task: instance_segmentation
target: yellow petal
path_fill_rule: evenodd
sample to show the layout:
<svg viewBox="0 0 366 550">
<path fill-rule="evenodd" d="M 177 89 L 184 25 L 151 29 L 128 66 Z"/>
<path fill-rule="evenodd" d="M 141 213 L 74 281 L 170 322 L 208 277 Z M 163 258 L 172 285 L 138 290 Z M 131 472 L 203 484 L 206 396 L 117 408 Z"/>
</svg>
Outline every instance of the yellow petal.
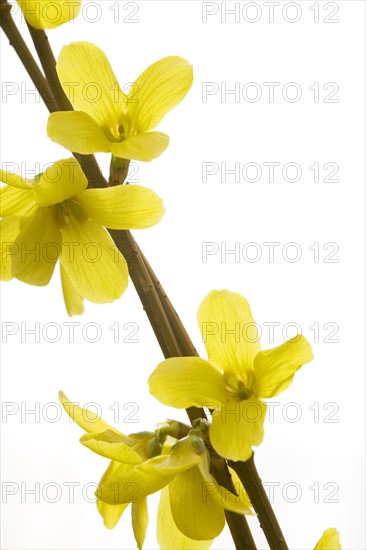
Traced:
<svg viewBox="0 0 366 550">
<path fill-rule="evenodd" d="M 210 440 L 212 445 L 218 454 L 227 459 L 235 461 L 245 461 L 249 459 L 252 453 L 252 445 L 259 445 L 262 441 L 264 434 L 263 426 L 266 410 L 265 404 L 255 397 L 244 401 L 229 401 L 219 410 L 214 412 L 212 416 L 212 422 L 210 430 Z"/>
<path fill-rule="evenodd" d="M 164 212 L 161 199 L 151 190 L 141 186 L 135 185 L 116 185 L 118 186 L 101 189 L 89 189 L 82 193 L 75 199 L 89 217 L 99 224 L 112 229 L 136 229 L 149 227 L 159 222 Z"/>
<path fill-rule="evenodd" d="M 117 462 L 129 464 L 138 464 L 142 462 L 140 455 L 123 442 L 123 436 L 121 436 L 113 430 L 108 430 L 98 433 L 88 433 L 81 437 L 80 442 L 87 447 L 96 453 Z"/>
<path fill-rule="evenodd" d="M 212 540 L 203 541 L 194 540 L 187 537 L 181 533 L 175 523 L 172 514 L 170 505 L 169 486 L 162 488 L 159 505 L 157 520 L 157 539 L 161 550 L 208 550 L 213 542 Z"/>
<path fill-rule="evenodd" d="M 81 315 L 84 311 L 83 301 L 83 297 L 78 293 L 71 281 L 65 270 L 60 262 L 60 267 L 62 288 L 64 300 L 67 312 L 69 316 L 77 315 Z"/>
<path fill-rule="evenodd" d="M 34 195 L 32 191 L 20 188 L 10 187 L 2 187 L 0 190 L 0 216 L 27 216 L 33 213 L 36 204 L 34 199 Z"/>
<path fill-rule="evenodd" d="M 75 18 L 79 12 L 81 7 L 81 0 L 51 0 L 17 0 L 28 23 L 33 27 L 37 29 L 53 29 Z"/>
<path fill-rule="evenodd" d="M 0 241 L 1 251 L 0 274 L 0 280 L 5 281 L 10 281 L 13 277 L 11 270 L 11 261 L 17 247 L 14 242 L 20 231 L 21 217 L 10 216 L 0 220 Z"/>
<path fill-rule="evenodd" d="M 86 189 L 88 182 L 78 162 L 73 157 L 56 162 L 37 177 L 33 186 L 35 199 L 39 206 L 45 207 L 61 203 Z"/>
<path fill-rule="evenodd" d="M 129 504 L 130 503 L 110 505 L 100 500 L 97 500 L 97 508 L 99 512 L 103 518 L 104 524 L 108 529 L 112 529 L 115 527 L 124 511 Z M 109 466 L 103 476 L 99 484 L 99 486 L 112 481 L 114 477 L 116 472 L 119 468 L 120 464 L 113 461 L 112 460 Z"/>
<path fill-rule="evenodd" d="M 181 532 L 186 536 L 192 539 L 203 540 L 208 540 L 213 539 L 219 535 L 225 524 L 224 508 L 214 500 L 210 493 L 211 487 L 207 493 L 207 483 L 203 479 L 198 467 L 194 467 L 180 474 L 176 475 L 169 485 L 170 502 L 172 515 L 176 525 Z"/>
<path fill-rule="evenodd" d="M 164 404 L 178 408 L 187 408 L 191 406 L 203 407 L 206 406 L 212 408 L 218 407 L 222 402 L 226 401 L 227 395 L 224 379 L 221 373 L 206 361 L 197 357 L 181 357 L 168 359 L 159 364 L 155 370 L 150 376 L 148 381 L 152 395 Z"/>
<path fill-rule="evenodd" d="M 296 372 L 303 364 L 313 360 L 313 354 L 311 346 L 304 336 L 300 335 L 275 348 L 258 353 L 254 361 L 254 366 L 257 389 L 257 395 L 264 398 L 270 398 L 276 396 L 287 388 L 291 383 Z"/>
<path fill-rule="evenodd" d="M 90 301 L 97 303 L 107 303 L 119 298 L 126 289 L 128 282 L 128 271 L 126 262 L 113 243 L 112 239 L 103 228 L 92 221 L 78 216 L 70 215 L 66 223 L 62 225 L 62 232 L 63 244 L 61 258 L 61 263 L 79 294 Z"/>
<path fill-rule="evenodd" d="M 104 484 L 101 488 L 100 495 L 100 499 L 110 504 L 117 504 L 129 502 L 136 502 L 140 499 L 161 489 L 169 483 L 170 483 L 176 474 L 187 470 L 200 463 L 202 459 L 201 454 L 198 454 L 191 441 L 181 440 L 174 447 L 170 454 L 157 456 L 142 463 L 131 467 L 122 467 L 116 474 L 112 482 Z"/>
<path fill-rule="evenodd" d="M 173 479 L 174 474 L 168 475 L 164 475 L 160 472 L 153 474 L 150 471 L 146 472 L 142 465 L 138 466 L 123 465 L 124 467 L 119 470 L 112 481 L 104 484 L 100 487 L 99 498 L 104 502 L 111 504 L 124 504 L 137 501 L 147 496 L 156 492 L 161 489 Z"/>
<path fill-rule="evenodd" d="M 201 462 L 198 467 L 200 471 L 201 475 L 202 494 L 204 495 L 206 500 L 211 499 L 221 507 L 238 514 L 243 514 L 252 515 L 253 513 L 249 499 L 243 488 L 238 487 L 237 495 L 233 493 L 217 483 L 210 473 L 207 459 Z"/>
<path fill-rule="evenodd" d="M 144 71 L 137 79 L 132 87 L 126 102 L 129 116 L 133 122 L 136 132 L 143 132 L 155 128 L 166 114 L 177 105 L 181 102 L 188 92 L 192 84 L 193 78 L 193 70 L 191 65 L 185 60 L 177 56 L 170 56 L 162 59 L 153 64 Z"/>
<path fill-rule="evenodd" d="M 148 516 L 148 512 L 147 499 L 143 498 L 137 502 L 133 502 L 131 507 L 132 525 L 134 534 L 138 549 L 141 550 L 143 546 L 145 540 L 149 517 Z"/>
<path fill-rule="evenodd" d="M 198 321 L 210 362 L 224 371 L 228 373 L 232 372 L 242 378 L 244 382 L 247 375 L 252 370 L 254 358 L 260 349 L 260 344 L 257 329 L 247 300 L 239 294 L 226 290 L 220 291 L 211 291 L 201 304 L 198 311 Z"/>
<path fill-rule="evenodd" d="M 108 424 L 95 412 L 91 410 L 82 408 L 68 399 L 64 392 L 60 391 L 58 395 L 60 401 L 63 407 L 72 420 L 76 422 L 82 429 L 89 433 L 96 433 L 111 430 L 118 434 L 121 434 L 117 430 L 113 428 Z"/>
<path fill-rule="evenodd" d="M 32 184 L 27 180 L 18 175 L 13 173 L 0 170 L 0 181 L 12 187 L 18 188 L 21 189 L 32 189 Z"/>
<path fill-rule="evenodd" d="M 328 528 L 323 534 L 321 538 L 316 545 L 314 550 L 341 550 L 341 545 L 340 541 L 339 532 L 334 528 Z"/>
<path fill-rule="evenodd" d="M 110 148 L 114 155 L 120 158 L 131 159 L 148 162 L 160 156 L 169 145 L 169 138 L 166 134 L 159 132 L 146 132 L 128 137 L 125 141 L 111 143 Z"/>
<path fill-rule="evenodd" d="M 121 117 L 125 109 L 125 95 L 121 90 L 107 57 L 101 49 L 89 42 L 76 42 L 62 48 L 57 65 L 57 72 L 66 94 L 77 111 L 82 111 L 90 115 L 100 126 L 112 127 L 118 129 Z"/>
<path fill-rule="evenodd" d="M 20 232 L 15 241 L 16 250 L 12 258 L 12 273 L 14 277 L 26 283 L 38 286 L 44 286 L 48 284 L 52 276 L 55 266 L 60 254 L 62 242 L 61 237 L 61 233 L 52 209 L 46 208 L 40 208 L 35 215 L 30 218 Z"/>
<path fill-rule="evenodd" d="M 74 111 L 72 112 L 56 112 L 51 114 L 48 119 L 47 128 L 47 135 L 53 141 L 72 151 L 82 154 L 92 154 L 98 152 L 110 152 L 112 143 L 107 138 L 102 128 L 88 114 L 83 112 Z"/>
<path fill-rule="evenodd" d="M 231 475 L 233 484 L 236 492 L 242 504 L 243 505 L 247 507 L 248 511 L 244 513 L 251 515 L 253 512 L 253 508 L 250 500 L 237 474 L 234 470 L 229 467 L 229 471 Z"/>
</svg>

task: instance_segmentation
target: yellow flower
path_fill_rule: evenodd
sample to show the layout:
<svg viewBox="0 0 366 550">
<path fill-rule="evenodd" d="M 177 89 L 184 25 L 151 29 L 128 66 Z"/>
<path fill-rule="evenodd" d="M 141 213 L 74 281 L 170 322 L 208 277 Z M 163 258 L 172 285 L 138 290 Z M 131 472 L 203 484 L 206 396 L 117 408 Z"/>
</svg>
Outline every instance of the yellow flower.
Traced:
<svg viewBox="0 0 366 550">
<path fill-rule="evenodd" d="M 165 57 L 152 65 L 142 73 L 132 85 L 127 96 L 121 89 L 105 54 L 96 46 L 87 42 L 76 42 L 62 49 L 57 65 L 57 71 L 63 87 L 75 109 L 73 112 L 57 112 L 50 115 L 48 123 L 48 135 L 54 141 L 72 151 L 83 154 L 102 152 L 110 152 L 117 158 L 150 161 L 160 155 L 168 147 L 169 139 L 164 133 L 150 131 L 159 124 L 163 117 L 183 99 L 191 87 L 193 77 L 191 65 L 185 60 L 176 56 Z"/>
<path fill-rule="evenodd" d="M 325 531 L 320 539 L 316 545 L 315 550 L 342 550 L 340 541 L 339 532 L 334 528 L 330 528 Z"/>
<path fill-rule="evenodd" d="M 52 29 L 72 20 L 78 15 L 81 7 L 81 0 L 17 0 L 27 22 L 33 27 L 37 29 Z"/>
<path fill-rule="evenodd" d="M 59 399 L 68 415 L 83 429 L 87 432 L 80 440 L 85 446 L 90 448 L 102 456 L 110 455 L 112 459 L 99 484 L 112 483 L 117 472 L 122 468 L 128 468 L 135 463 L 139 463 L 147 457 L 144 452 L 144 447 L 139 439 L 135 440 L 123 434 L 108 424 L 92 410 L 84 409 L 69 400 L 63 392 L 59 392 Z M 133 530 L 138 548 L 142 549 L 148 524 L 147 498 L 132 501 L 131 510 L 131 517 Z M 97 508 L 102 517 L 107 528 L 112 529 L 116 526 L 123 513 L 130 503 L 129 501 L 117 504 L 109 504 L 97 499 Z"/>
<path fill-rule="evenodd" d="M 248 500 L 245 494 L 235 495 L 218 485 L 209 472 L 209 466 L 208 455 L 202 439 L 193 429 L 189 435 L 172 446 L 170 452 L 116 471 L 113 481 L 101 484 L 99 498 L 109 504 L 126 502 L 127 500 L 140 499 L 158 491 L 169 485 L 169 498 L 171 513 L 177 528 L 186 537 L 191 539 L 208 541 L 219 535 L 225 524 L 225 509 L 238 513 L 251 513 Z M 131 486 L 135 489 L 131 495 Z"/>
<path fill-rule="evenodd" d="M 210 439 L 214 448 L 219 455 L 235 461 L 249 459 L 252 453 L 251 446 L 260 444 L 263 438 L 263 425 L 267 408 L 260 398 L 270 398 L 276 396 L 290 385 L 295 373 L 303 364 L 313 359 L 312 347 L 303 336 L 298 336 L 276 348 L 261 352 L 259 338 L 251 334 L 255 325 L 248 302 L 239 294 L 226 290 L 210 292 L 199 308 L 198 319 L 208 355 L 208 361 L 197 357 L 186 357 L 172 358 L 162 362 L 149 377 L 150 392 L 164 404 L 178 408 L 187 408 L 191 406 L 206 407 L 213 409 Z"/>
<path fill-rule="evenodd" d="M 1 250 L 1 280 L 8 280 L 14 277 L 29 284 L 43 286 L 49 284 L 56 262 L 60 259 L 62 285 L 65 303 L 69 315 L 83 313 L 83 298 L 96 303 L 107 303 L 119 298 L 126 289 L 128 281 L 128 270 L 125 260 L 114 244 L 105 227 L 112 229 L 132 229 L 152 226 L 160 220 L 164 212 L 161 199 L 149 189 L 135 185 L 122 185 L 101 189 L 86 189 L 87 181 L 76 159 L 70 158 L 55 163 L 31 182 L 14 174 L 0 171 L 0 180 L 8 185 L 1 189 L 1 206 L 0 210 L 2 235 Z"/>
<path fill-rule="evenodd" d="M 204 443 L 197 430 L 192 430 L 189 436 L 172 445 L 166 444 L 159 455 L 149 456 L 148 451 L 153 448 L 150 442 L 159 440 L 159 433 L 147 432 L 126 436 L 107 424 L 93 412 L 83 409 L 72 403 L 60 392 L 60 400 L 69 416 L 88 432 L 79 441 L 98 454 L 112 460 L 100 483 L 96 495 L 98 499 L 98 510 L 102 514 L 106 526 L 110 528 L 114 527 L 130 502 L 132 506 L 132 521 L 138 548 L 142 547 L 148 522 L 146 496 L 163 489 L 159 506 L 157 532 L 160 547 L 168 549 L 206 549 L 223 528 L 225 523 L 224 508 L 239 513 L 252 513 L 247 495 L 242 487 L 237 497 L 218 485 L 209 473 L 208 455 Z"/>
</svg>

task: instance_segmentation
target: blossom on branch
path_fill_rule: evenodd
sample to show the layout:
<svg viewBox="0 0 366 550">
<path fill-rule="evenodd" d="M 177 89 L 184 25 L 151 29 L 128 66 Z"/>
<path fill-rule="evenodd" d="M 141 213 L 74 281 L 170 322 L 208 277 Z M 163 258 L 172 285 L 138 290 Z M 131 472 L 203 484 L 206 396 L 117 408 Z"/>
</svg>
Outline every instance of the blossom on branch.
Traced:
<svg viewBox="0 0 366 550">
<path fill-rule="evenodd" d="M 57 161 L 31 181 L 9 172 L 0 171 L 0 180 L 8 185 L 0 189 L 1 205 L 0 209 L 2 234 L 1 239 L 1 280 L 9 280 L 14 277 L 30 285 L 45 286 L 50 282 L 56 263 L 60 260 L 62 286 L 65 303 L 69 315 L 83 313 L 83 298 L 95 303 L 107 303 L 118 299 L 127 288 L 128 280 L 128 268 L 125 260 L 105 228 L 125 230 L 150 227 L 159 222 L 164 212 L 161 199 L 151 190 L 137 185 L 121 185 L 100 189 L 86 189 L 88 182 L 80 166 L 74 158 Z"/>
<path fill-rule="evenodd" d="M 62 49 L 57 65 L 57 71 L 64 90 L 76 111 L 51 113 L 47 127 L 48 135 L 53 141 L 76 153 L 89 154 L 100 152 L 110 152 L 117 158 L 150 161 L 160 155 L 168 146 L 169 138 L 166 134 L 152 131 L 169 111 L 181 102 L 190 89 L 193 77 L 192 66 L 185 60 L 177 56 L 165 57 L 147 68 L 132 84 L 127 95 L 122 91 L 106 56 L 101 49 L 89 42 L 76 42 Z"/>
<path fill-rule="evenodd" d="M 313 359 L 312 349 L 305 337 L 299 335 L 278 347 L 265 351 L 260 351 L 260 343 L 248 302 L 239 294 L 224 290 L 211 292 L 201 304 L 198 313 L 198 320 L 208 356 L 208 361 L 197 357 L 180 357 L 168 359 L 159 364 L 149 378 L 150 392 L 163 403 L 176 408 L 205 407 L 212 410 L 212 422 L 210 430 L 210 440 L 217 453 L 227 459 L 247 461 L 252 453 L 252 446 L 261 444 L 264 435 L 263 426 L 267 407 L 261 398 L 270 398 L 279 394 L 291 384 L 295 373 L 302 365 Z M 251 329 L 255 331 L 254 336 L 248 334 Z"/>
<path fill-rule="evenodd" d="M 104 519 L 105 525 L 109 528 L 114 528 L 128 504 L 132 504 L 132 523 L 138 547 L 142 547 L 148 525 L 146 497 L 162 489 L 158 513 L 157 532 L 160 547 L 169 550 L 173 548 L 203 550 L 209 548 L 214 538 L 219 535 L 225 524 L 225 509 L 238 513 L 252 514 L 251 506 L 247 495 L 233 471 L 231 473 L 235 481 L 236 495 L 219 486 L 210 473 L 209 456 L 199 429 L 192 429 L 187 437 L 178 441 L 168 435 L 167 429 L 163 427 L 153 432 L 143 432 L 127 436 L 107 424 L 94 413 L 69 401 L 62 391 L 58 396 L 68 415 L 88 433 L 81 437 L 80 442 L 101 456 L 111 459 L 111 463 L 102 478 L 96 493 L 98 509 Z"/>
<path fill-rule="evenodd" d="M 320 539 L 316 545 L 314 550 L 340 550 L 342 549 L 340 541 L 339 532 L 334 528 L 330 528 L 325 531 Z"/>
</svg>

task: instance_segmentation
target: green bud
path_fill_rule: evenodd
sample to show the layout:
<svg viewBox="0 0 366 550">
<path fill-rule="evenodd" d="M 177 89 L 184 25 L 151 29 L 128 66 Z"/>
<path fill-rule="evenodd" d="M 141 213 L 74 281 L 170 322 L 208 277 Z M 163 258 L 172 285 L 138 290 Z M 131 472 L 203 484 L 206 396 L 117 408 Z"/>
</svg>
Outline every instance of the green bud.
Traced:
<svg viewBox="0 0 366 550">
<path fill-rule="evenodd" d="M 163 447 L 163 444 L 155 437 L 149 441 L 146 447 L 146 453 L 149 458 L 152 458 L 160 455 Z"/>
</svg>

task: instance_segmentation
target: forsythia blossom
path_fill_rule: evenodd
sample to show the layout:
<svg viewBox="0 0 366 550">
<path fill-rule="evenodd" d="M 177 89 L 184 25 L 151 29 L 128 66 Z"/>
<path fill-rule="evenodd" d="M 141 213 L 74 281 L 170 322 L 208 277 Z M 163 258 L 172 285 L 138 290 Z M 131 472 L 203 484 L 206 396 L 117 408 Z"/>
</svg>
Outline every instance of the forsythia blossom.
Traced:
<svg viewBox="0 0 366 550">
<path fill-rule="evenodd" d="M 176 442 L 173 438 L 169 438 L 172 443 L 163 445 L 166 439 L 165 429 L 126 436 L 107 424 L 93 412 L 79 407 L 69 401 L 61 391 L 60 400 L 66 411 L 87 433 L 79 441 L 98 454 L 112 460 L 97 489 L 98 508 L 107 527 L 113 528 L 128 505 L 132 503 L 132 523 L 138 547 L 142 547 L 148 524 L 146 496 L 163 489 L 158 510 L 157 533 L 160 547 L 168 550 L 177 549 L 208 549 L 213 539 L 220 533 L 225 524 L 225 509 L 238 513 L 252 513 L 249 500 L 243 488 L 237 489 L 240 484 L 236 482 L 237 496 L 219 486 L 209 472 L 209 457 L 199 429 L 190 431 L 187 437 Z"/>
<path fill-rule="evenodd" d="M 316 545 L 314 550 L 342 550 L 340 541 L 339 532 L 334 528 L 330 528 L 325 531 L 320 539 Z"/>
<path fill-rule="evenodd" d="M 226 290 L 211 292 L 202 303 L 198 312 L 198 319 L 208 355 L 208 361 L 197 357 L 181 357 L 167 359 L 160 364 L 149 378 L 150 392 L 164 404 L 178 408 L 187 408 L 192 406 L 207 407 L 213 410 L 210 432 L 211 443 L 218 454 L 234 461 L 249 459 L 252 453 L 252 446 L 260 444 L 263 438 L 263 425 L 267 408 L 261 399 L 275 397 L 290 385 L 295 373 L 303 364 L 312 360 L 313 356 L 311 346 L 303 336 L 299 335 L 278 347 L 265 351 L 260 351 L 260 343 L 248 302 L 239 294 Z M 254 337 L 249 335 L 254 328 L 256 333 Z"/>
<path fill-rule="evenodd" d="M 105 227 L 112 229 L 128 229 L 149 227 L 159 222 L 164 212 L 161 199 L 151 190 L 138 185 L 122 185 L 100 189 L 87 189 L 87 180 L 75 159 L 71 158 L 56 162 L 32 181 L 24 179 L 15 174 L 0 171 L 0 180 L 8 185 L 1 188 L 1 262 L 1 280 L 8 280 L 14 277 L 29 284 L 43 286 L 49 284 L 56 262 L 60 259 L 62 285 L 66 307 L 70 315 L 83 313 L 82 299 L 86 299 L 96 303 L 110 302 L 120 297 L 128 284 L 128 270 L 125 260 L 114 244 Z"/>
<path fill-rule="evenodd" d="M 81 0 L 17 0 L 27 22 L 33 27 L 40 30 L 47 29 L 52 29 L 72 20 L 78 15 L 81 7 Z"/>
<path fill-rule="evenodd" d="M 74 152 L 85 154 L 100 152 L 110 152 L 117 158 L 149 161 L 159 156 L 168 147 L 169 139 L 166 134 L 151 131 L 159 124 L 163 117 L 183 99 L 191 87 L 193 77 L 191 65 L 185 60 L 176 56 L 166 57 L 155 63 L 143 72 L 131 86 L 128 96 L 122 91 L 104 52 L 92 43 L 84 42 L 76 42 L 62 49 L 57 65 L 57 71 L 64 90 L 76 111 L 51 113 L 48 123 L 48 135 L 55 142 Z"/>
</svg>

